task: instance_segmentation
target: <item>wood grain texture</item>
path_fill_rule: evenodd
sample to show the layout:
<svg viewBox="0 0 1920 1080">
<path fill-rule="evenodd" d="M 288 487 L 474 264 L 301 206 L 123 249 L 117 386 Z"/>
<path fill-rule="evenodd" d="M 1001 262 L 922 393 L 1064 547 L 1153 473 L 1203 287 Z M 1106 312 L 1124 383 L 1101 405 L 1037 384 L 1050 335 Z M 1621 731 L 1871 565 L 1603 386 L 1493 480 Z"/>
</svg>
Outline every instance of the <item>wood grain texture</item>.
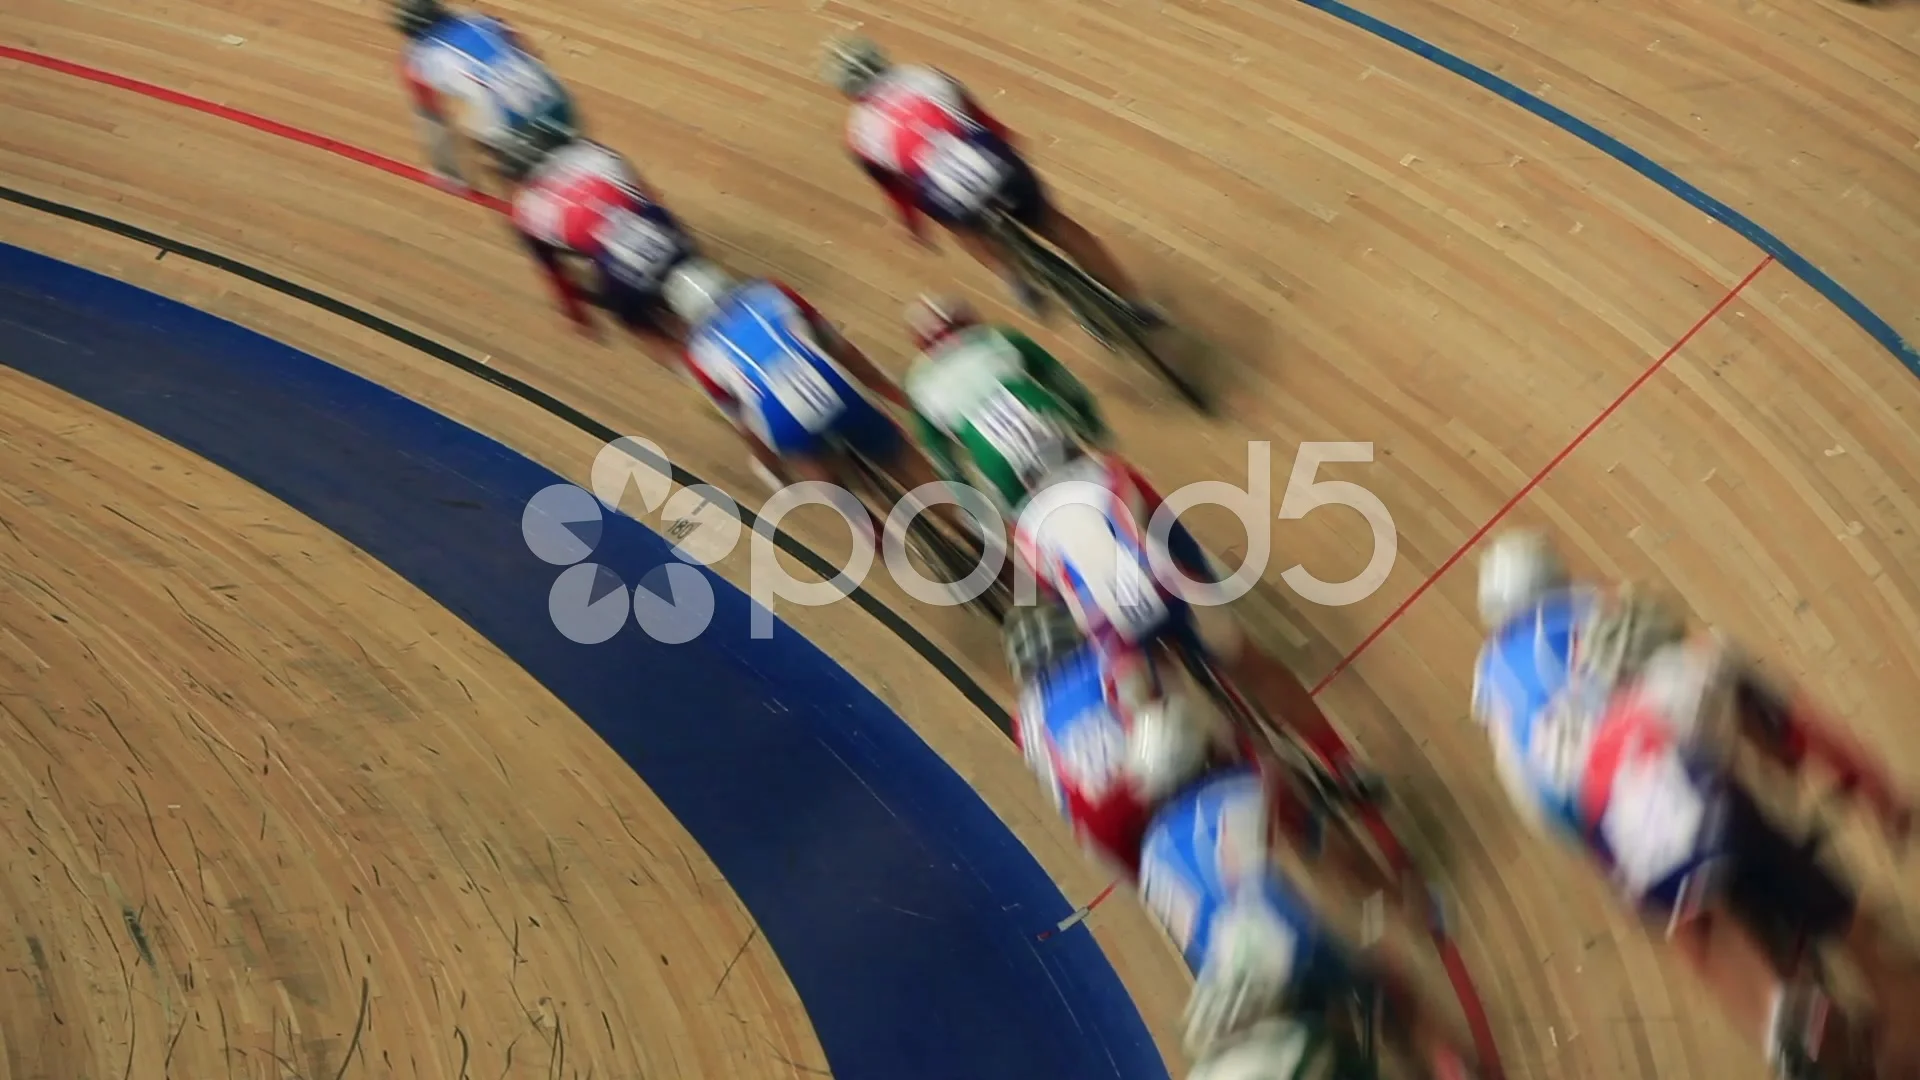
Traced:
<svg viewBox="0 0 1920 1080">
<path fill-rule="evenodd" d="M 1372 441 L 1375 461 L 1324 470 L 1375 491 L 1395 516 L 1399 558 L 1379 592 L 1348 608 L 1307 605 L 1277 580 L 1295 561 L 1334 581 L 1365 565 L 1370 538 L 1357 514 L 1331 509 L 1276 524 L 1266 587 L 1289 660 L 1315 682 L 1755 266 L 1763 253 L 1616 161 L 1464 80 L 1311 8 L 1277 2 L 619 4 L 590 0 L 561 8 L 499 4 L 579 91 L 595 134 L 631 154 L 682 215 L 737 269 L 786 276 L 889 367 L 905 360 L 897 308 L 917 290 L 957 281 L 1000 308 L 986 277 L 957 254 L 927 255 L 902 238 L 836 146 L 840 104 L 812 80 L 819 38 L 858 25 L 902 54 L 954 71 L 1020 133 L 1062 204 L 1109 238 L 1155 293 L 1225 348 L 1223 420 L 1203 422 L 1069 332 L 1044 334 L 1107 403 L 1126 449 L 1161 486 L 1246 477 L 1247 441 L 1266 440 L 1276 489 L 1303 439 Z M 1920 691 L 1915 482 L 1920 383 L 1790 273 L 1769 266 L 1518 508 L 1516 519 L 1554 526 L 1583 571 L 1661 580 L 1820 698 L 1920 787 L 1909 705 Z M 322 154 L 126 94 L 11 65 L 0 67 L 0 179 L 246 260 L 416 328 L 667 448 L 679 462 L 750 501 L 758 492 L 728 434 L 630 348 L 570 337 L 498 221 L 472 207 Z M 1369 8 L 1595 122 L 1750 215 L 1819 264 L 1915 339 L 1914 6 L 1611 3 L 1547 9 L 1386 1 Z M 1614 1080 L 1760 1075 L 1757 1057 L 1573 860 L 1524 835 L 1511 820 L 1465 709 L 1474 633 L 1469 569 L 1449 572 L 1322 698 L 1396 781 L 1412 832 L 1444 864 L 1458 923 L 1515 1076 Z M 165 8 L 26 0 L 0 15 L 0 38 L 189 91 L 416 161 L 392 66 L 394 44 L 374 5 L 191 2 Z M 0 236 L 176 294 L 387 382 L 578 477 L 591 461 L 591 442 L 394 346 L 199 268 L 0 207 Z M 980 789 L 1076 900 L 1097 890 L 999 736 L 864 615 L 844 605 L 789 614 L 878 691 Z M 1103 906 L 1093 924 L 1166 1047 L 1185 977 L 1130 903 Z M 915 606 L 881 585 L 926 631 L 1002 692 L 991 634 L 956 613 Z M 1849 843 L 1847 853 L 1880 900 L 1911 905 L 1920 879 L 1874 844 Z M 1245 545 L 1232 519 L 1201 513 L 1198 531 L 1218 548 Z M 795 530 L 833 555 L 845 531 L 803 515 Z"/>
<path fill-rule="evenodd" d="M 16 1078 L 611 1076 L 803 1077 L 824 1058 L 783 970 L 721 875 L 612 750 L 489 644 L 382 566 L 278 502 L 177 447 L 0 367 L 0 577 L 0 705 L 11 733 L 0 753 L 6 928 L 0 933 L 7 1058 Z"/>
</svg>

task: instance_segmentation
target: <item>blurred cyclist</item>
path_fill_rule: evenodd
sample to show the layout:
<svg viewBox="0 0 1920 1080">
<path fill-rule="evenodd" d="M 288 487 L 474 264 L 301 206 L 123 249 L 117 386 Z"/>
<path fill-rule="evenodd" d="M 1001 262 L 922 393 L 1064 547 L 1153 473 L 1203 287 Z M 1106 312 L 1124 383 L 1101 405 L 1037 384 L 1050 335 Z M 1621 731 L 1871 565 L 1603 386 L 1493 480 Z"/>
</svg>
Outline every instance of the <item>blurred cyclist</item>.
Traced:
<svg viewBox="0 0 1920 1080">
<path fill-rule="evenodd" d="M 1361 1075 L 1343 1056 L 1331 1025 L 1360 994 L 1384 993 L 1391 1016 L 1381 1027 L 1443 1076 L 1465 1076 L 1443 1025 L 1428 1014 L 1396 966 L 1377 950 L 1363 955 L 1347 946 L 1316 911 L 1275 853 L 1282 842 L 1341 887 L 1343 901 L 1362 900 L 1390 884 L 1351 844 L 1329 844 L 1314 811 L 1291 787 L 1282 770 L 1259 768 L 1215 710 L 1146 652 L 1104 649 L 1084 638 L 1072 614 L 1054 604 L 1015 608 L 1003 626 L 1003 645 L 1020 694 L 1014 735 L 1030 768 L 1089 854 L 1139 886 L 1145 906 L 1182 950 L 1197 980 L 1186 1011 L 1188 1052 L 1198 1061 L 1193 1078 L 1264 1080 Z"/>
<path fill-rule="evenodd" d="M 906 396 L 802 297 L 784 284 L 764 279 L 735 280 L 709 260 L 695 258 L 676 266 L 666 277 L 663 296 L 687 329 L 685 359 L 690 376 L 747 441 L 757 474 L 772 487 L 805 480 L 842 485 L 850 475 L 844 454 L 858 453 L 897 482 L 903 492 L 937 480 L 931 466 L 887 415 L 865 396 L 868 392 L 904 409 Z"/>
<path fill-rule="evenodd" d="M 1211 643 L 1203 639 L 1189 596 L 1221 578 L 1214 564 L 1179 519 L 1169 514 L 1158 528 L 1152 524 L 1164 501 L 1137 470 L 1113 453 L 1090 451 L 1074 455 L 1036 479 L 1014 525 L 1012 545 L 1018 564 L 1031 574 L 1040 595 L 1059 599 L 1073 613 L 1082 630 L 1104 648 L 1145 650 L 1165 659 L 1183 657 L 1209 662 L 1232 691 L 1244 696 L 1251 707 L 1292 732 L 1326 764 L 1345 795 L 1361 802 L 1376 796 L 1375 778 L 1354 759 L 1346 742 L 1294 674 L 1276 658 L 1249 643 L 1242 628 L 1229 618 Z"/>
<path fill-rule="evenodd" d="M 988 495 L 999 512 L 1010 519 L 1039 478 L 1082 452 L 1082 447 L 1103 445 L 1108 435 L 1090 393 L 1059 362 L 1027 336 L 1009 328 L 985 325 L 966 301 L 952 297 L 921 296 L 908 310 L 907 317 L 918 352 L 903 381 L 919 439 L 943 479 L 968 484 Z"/>
<path fill-rule="evenodd" d="M 1792 770 L 1817 759 L 1838 774 L 1843 788 L 1864 795 L 1889 833 L 1904 837 L 1913 815 L 1864 752 L 1763 685 L 1752 668 L 1715 636 L 1689 633 L 1684 615 L 1635 591 L 1575 587 L 1553 546 L 1537 532 L 1513 532 L 1497 538 L 1481 561 L 1480 612 L 1490 635 L 1476 666 L 1474 713 L 1489 730 L 1501 776 L 1523 817 L 1579 845 L 1634 908 L 1659 925 L 1743 1029 L 1760 1039 L 1781 1078 L 1920 1076 L 1911 1029 L 1920 1009 L 1914 960 L 1859 908 L 1855 895 L 1821 866 L 1811 847 L 1786 837 L 1730 768 L 1736 746 L 1748 743 Z M 1880 1016 L 1842 1016 L 1805 960 L 1807 946 L 1825 943 L 1843 948 L 1866 980 Z M 1905 1020 L 1874 1034 L 1873 1022 Z M 1878 1056 L 1878 1072 L 1862 1058 Z"/>
<path fill-rule="evenodd" d="M 678 374 L 681 370 L 679 347 L 687 329 L 662 296 L 668 272 L 697 255 L 697 245 L 672 214 L 660 205 L 624 156 L 600 144 L 554 132 L 551 139 L 534 139 L 504 157 L 507 174 L 522 182 L 512 196 L 511 220 L 515 230 L 545 272 L 562 312 L 582 333 L 595 333 L 588 306 L 601 307 L 641 340 L 657 363 Z"/>
<path fill-rule="evenodd" d="M 1038 316 L 1044 309 L 1045 297 L 1012 266 L 986 230 L 986 216 L 1001 209 L 1070 256 L 1080 267 L 1131 305 L 1144 324 L 1157 325 L 1161 317 L 1142 301 L 1132 280 L 1095 236 L 1050 203 L 1036 174 L 1013 147 L 1008 129 L 981 108 L 960 83 L 935 69 L 919 65 L 893 66 L 874 42 L 858 37 L 830 41 L 824 66 L 826 80 L 853 102 L 846 130 L 848 146 L 865 172 L 882 188 L 912 236 L 926 244 L 922 214 L 944 226 L 962 247 L 1001 278 L 1021 305 Z"/>
<path fill-rule="evenodd" d="M 523 151 L 527 141 L 543 138 L 542 129 L 572 131 L 578 127 L 570 95 L 515 31 L 493 16 L 453 13 L 438 0 L 394 0 L 394 25 L 409 40 L 402 54 L 401 75 L 410 95 L 434 171 L 445 185 L 463 188 L 471 186 L 460 167 L 456 134 L 484 147 L 501 173 L 506 156 Z"/>
</svg>

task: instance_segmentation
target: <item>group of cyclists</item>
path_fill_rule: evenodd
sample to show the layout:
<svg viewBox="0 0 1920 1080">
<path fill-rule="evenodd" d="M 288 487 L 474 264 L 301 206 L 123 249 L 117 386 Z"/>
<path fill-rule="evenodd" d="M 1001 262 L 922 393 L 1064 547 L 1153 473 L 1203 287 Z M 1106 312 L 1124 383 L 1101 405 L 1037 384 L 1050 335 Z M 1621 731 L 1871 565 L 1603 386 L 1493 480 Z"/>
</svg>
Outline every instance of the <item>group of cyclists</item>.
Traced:
<svg viewBox="0 0 1920 1080">
<path fill-rule="evenodd" d="M 468 186 L 460 144 L 479 145 L 511 205 L 511 221 L 574 326 L 595 334 L 595 310 L 622 326 L 658 364 L 689 382 L 734 425 L 770 487 L 808 480 L 845 484 L 857 456 L 909 494 L 943 482 L 976 490 L 1011 527 L 1001 546 L 1038 586 L 1038 599 L 1003 611 L 1002 637 L 1020 695 L 1015 732 L 1026 761 L 1089 851 L 1133 884 L 1195 971 L 1184 1030 L 1194 1080 L 1349 1080 L 1370 1074 L 1383 1049 L 1356 1027 L 1362 1014 L 1406 1071 L 1443 1080 L 1492 1075 L 1498 1066 L 1458 1037 L 1381 933 L 1359 940 L 1337 928 L 1306 879 L 1357 902 L 1378 903 L 1397 883 L 1327 818 L 1380 797 L 1380 789 L 1290 670 L 1226 620 L 1202 621 L 1182 581 L 1217 579 L 1213 561 L 1178 521 L 1155 523 L 1161 496 L 1118 454 L 1092 395 L 1060 362 L 1018 329 L 984 323 L 962 300 L 922 295 L 906 314 L 916 354 L 896 383 L 789 285 L 723 270 L 622 155 L 587 136 L 567 89 L 505 23 L 428 0 L 394 0 L 395 23 L 406 39 L 402 68 L 436 174 L 446 186 Z M 1497 769 L 1521 814 L 1586 852 L 1627 904 L 1653 920 L 1788 1080 L 1920 1078 L 1920 1017 L 1920 965 L 1806 846 L 1775 825 L 1730 767 L 1742 739 L 1788 768 L 1823 762 L 1901 838 L 1913 815 L 1875 762 L 1802 704 L 1772 689 L 1726 642 L 1694 632 L 1679 612 L 1636 591 L 1578 587 L 1542 535 L 1517 531 L 1495 537 L 1480 565 L 1480 607 L 1488 638 L 1475 670 L 1473 712 L 1487 728 Z M 850 102 L 845 145 L 918 239 L 929 218 L 1002 279 L 1028 313 L 1044 315 L 1048 301 L 984 228 L 989 215 L 1008 215 L 1111 291 L 1147 327 L 1161 319 L 1098 239 L 1053 204 L 1008 130 L 951 77 L 926 66 L 893 64 L 868 40 L 830 42 L 824 76 Z M 1278 726 L 1331 783 L 1318 787 L 1252 735 L 1249 715 Z M 1830 954 L 1844 954 L 1866 988 L 1861 1000 L 1837 1001 L 1826 974 Z M 961 513 L 955 528 L 985 530 L 980 516 Z"/>
</svg>

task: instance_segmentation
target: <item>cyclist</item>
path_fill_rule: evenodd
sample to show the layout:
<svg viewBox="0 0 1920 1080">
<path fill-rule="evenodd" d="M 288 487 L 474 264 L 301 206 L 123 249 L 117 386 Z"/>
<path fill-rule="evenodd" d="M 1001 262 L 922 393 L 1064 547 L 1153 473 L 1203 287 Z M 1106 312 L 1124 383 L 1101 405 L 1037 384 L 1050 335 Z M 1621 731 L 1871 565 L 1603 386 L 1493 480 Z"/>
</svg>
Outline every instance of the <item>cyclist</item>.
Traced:
<svg viewBox="0 0 1920 1080">
<path fill-rule="evenodd" d="M 923 244 L 928 242 L 921 224 L 923 215 L 943 225 L 963 248 L 1002 279 L 1019 303 L 1037 316 L 1044 311 L 1045 297 L 1013 267 L 986 231 L 986 217 L 998 208 L 1055 245 L 1129 305 L 1145 326 L 1159 325 L 1160 316 L 1141 299 L 1131 279 L 1093 233 L 1052 205 L 1032 168 L 1014 148 L 1008 129 L 981 108 L 959 81 L 923 65 L 893 66 L 874 42 L 854 36 L 830 41 L 824 66 L 827 81 L 853 103 L 846 128 L 848 147 L 864 171 L 881 187 L 910 233 Z"/>
<path fill-rule="evenodd" d="M 1180 687 L 1148 652 L 1106 650 L 1084 638 L 1073 614 L 1054 604 L 1012 610 L 1003 626 L 1003 645 L 1020 694 L 1014 735 L 1029 766 L 1088 852 L 1141 887 L 1145 904 L 1184 953 L 1197 978 L 1187 1011 L 1187 1048 L 1201 1063 L 1194 1076 L 1293 1077 L 1295 1072 L 1235 1073 L 1256 1063 L 1277 1071 L 1284 1061 L 1327 1063 L 1337 1056 L 1325 1022 L 1366 989 L 1385 992 L 1412 1052 L 1442 1068 L 1460 1064 L 1441 1026 L 1428 1016 L 1396 967 L 1380 954 L 1362 957 L 1335 937 L 1273 855 L 1273 845 L 1285 840 L 1318 870 L 1331 873 L 1353 900 L 1381 891 L 1390 883 L 1351 845 L 1327 844 L 1317 815 L 1274 768 L 1263 770 L 1205 700 Z M 1290 1037 L 1245 1036 L 1263 1017 L 1281 1020 Z"/>
<path fill-rule="evenodd" d="M 1817 759 L 1839 774 L 1843 787 L 1863 795 L 1892 835 L 1904 836 L 1913 814 L 1863 752 L 1761 683 L 1750 666 L 1714 636 L 1690 634 L 1683 615 L 1641 593 L 1575 587 L 1557 553 L 1542 535 L 1523 531 L 1500 536 L 1481 560 L 1480 613 L 1490 636 L 1476 664 L 1473 713 L 1488 728 L 1501 778 L 1526 820 L 1580 844 L 1628 902 L 1657 925 L 1743 1028 L 1759 1036 L 1780 1077 L 1920 1075 L 1910 1030 L 1872 1031 L 1873 1017 L 1843 1016 L 1803 958 L 1806 943 L 1837 943 L 1854 960 L 1884 1018 L 1920 1016 L 1915 964 L 1805 845 L 1785 837 L 1730 768 L 1734 750 L 1744 741 L 1794 770 Z M 1857 1071 L 1867 1055 L 1878 1056 L 1878 1071 Z"/>
<path fill-rule="evenodd" d="M 506 179 L 507 159 L 543 130 L 577 128 L 571 96 L 516 32 L 493 16 L 454 13 L 439 0 L 394 0 L 394 24 L 408 42 L 402 54 L 401 70 L 434 171 L 444 185 L 462 189 L 471 186 L 461 171 L 455 133 L 481 145 L 492 156 L 497 171 Z"/>
<path fill-rule="evenodd" d="M 1250 645 L 1238 624 L 1227 619 L 1212 643 L 1203 640 L 1189 597 L 1194 589 L 1219 579 L 1213 563 L 1178 519 L 1170 515 L 1157 527 L 1152 522 L 1163 501 L 1138 471 L 1114 454 L 1095 450 L 1078 455 L 1037 479 L 1014 524 L 1012 542 L 1018 566 L 1030 575 L 1038 593 L 1063 601 L 1085 632 L 1103 646 L 1209 661 L 1231 689 L 1300 738 L 1328 767 L 1345 796 L 1361 801 L 1377 796 L 1375 778 L 1354 759 L 1347 744 L 1295 676 L 1277 659 Z"/>
<path fill-rule="evenodd" d="M 681 371 L 678 348 L 686 329 L 662 298 L 663 283 L 671 270 L 697 255 L 698 247 L 673 215 L 660 205 L 625 157 L 601 144 L 555 132 L 552 145 L 537 139 L 509 155 L 509 171 L 525 178 L 512 196 L 511 220 L 515 230 L 547 276 L 563 314 L 584 334 L 596 333 L 588 306 L 601 307 L 640 339 L 657 362 L 675 373 Z M 584 263 L 584 286 L 574 272 Z"/>
<path fill-rule="evenodd" d="M 903 380 L 917 436 L 943 479 L 982 489 L 1003 516 L 1011 517 L 1040 476 L 1079 455 L 1083 447 L 1103 445 L 1109 435 L 1090 394 L 1059 362 L 1027 336 L 1009 328 L 985 325 L 966 301 L 951 297 L 921 296 L 906 313 L 918 353 Z"/>
<path fill-rule="evenodd" d="M 906 396 L 802 297 L 786 285 L 763 279 L 737 281 L 704 257 L 682 262 L 667 274 L 663 290 L 667 304 L 687 328 L 684 363 L 694 381 L 748 442 L 756 474 L 773 487 L 799 481 L 820 481 L 838 485 L 846 474 L 843 453 L 858 452 L 907 491 L 936 480 L 931 464 L 915 450 L 894 422 L 864 395 L 868 392 L 904 409 Z"/>
</svg>

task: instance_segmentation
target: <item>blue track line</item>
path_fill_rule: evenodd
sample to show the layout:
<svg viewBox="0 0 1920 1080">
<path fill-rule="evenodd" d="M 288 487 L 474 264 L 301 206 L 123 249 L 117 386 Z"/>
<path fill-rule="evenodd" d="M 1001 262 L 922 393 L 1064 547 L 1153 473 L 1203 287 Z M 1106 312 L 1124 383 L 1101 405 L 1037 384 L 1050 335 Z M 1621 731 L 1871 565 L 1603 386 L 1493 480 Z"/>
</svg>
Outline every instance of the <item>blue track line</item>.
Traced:
<svg viewBox="0 0 1920 1080">
<path fill-rule="evenodd" d="M 1901 337 L 1894 327 L 1834 279 L 1765 228 L 1608 133 L 1483 68 L 1395 26 L 1336 0 L 1298 0 L 1412 53 L 1462 77 L 1566 131 L 1636 171 L 1756 245 L 1842 311 L 1916 376 L 1920 376 L 1920 351 Z"/>
</svg>

